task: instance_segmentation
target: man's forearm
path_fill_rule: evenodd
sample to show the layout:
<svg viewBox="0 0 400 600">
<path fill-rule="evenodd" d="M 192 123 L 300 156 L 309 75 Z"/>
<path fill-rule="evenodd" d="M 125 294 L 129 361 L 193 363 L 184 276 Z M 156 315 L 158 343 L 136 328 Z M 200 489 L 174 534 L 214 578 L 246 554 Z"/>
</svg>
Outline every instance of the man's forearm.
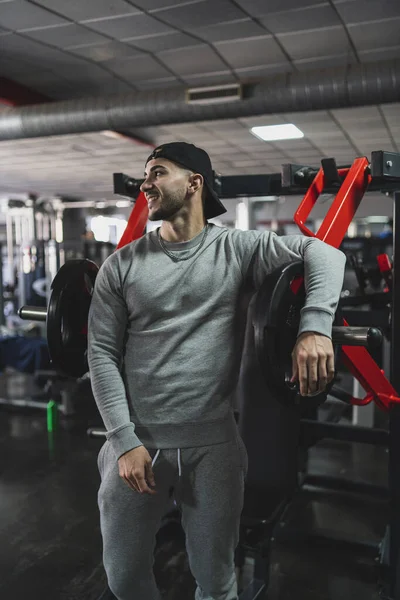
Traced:
<svg viewBox="0 0 400 600">
<path fill-rule="evenodd" d="M 301 312 L 301 318 L 299 330 L 299 335 L 307 331 L 311 331 L 331 337 L 332 320 L 336 311 L 342 288 L 346 258 L 342 252 L 318 240 L 310 239 L 304 250 L 304 262 L 306 297 L 304 307 Z"/>
<path fill-rule="evenodd" d="M 96 352 L 91 351 L 89 360 L 92 388 L 97 407 L 101 416 L 107 431 L 106 437 L 112 445 L 117 458 L 126 452 L 140 445 L 140 440 L 136 437 L 134 424 L 130 419 L 129 407 L 123 380 L 119 370 L 111 360 L 104 357 L 96 356 Z"/>
<path fill-rule="evenodd" d="M 112 445 L 117 458 L 126 452 L 140 445 L 140 441 L 135 434 L 135 428 L 130 419 L 129 406 L 124 383 L 121 373 L 121 369 L 128 318 L 125 302 L 121 290 L 121 285 L 119 280 L 117 264 L 113 264 L 115 260 L 115 255 L 111 255 L 103 264 L 97 276 L 89 312 L 88 327 L 88 360 L 94 397 L 107 431 L 107 437 Z"/>
</svg>

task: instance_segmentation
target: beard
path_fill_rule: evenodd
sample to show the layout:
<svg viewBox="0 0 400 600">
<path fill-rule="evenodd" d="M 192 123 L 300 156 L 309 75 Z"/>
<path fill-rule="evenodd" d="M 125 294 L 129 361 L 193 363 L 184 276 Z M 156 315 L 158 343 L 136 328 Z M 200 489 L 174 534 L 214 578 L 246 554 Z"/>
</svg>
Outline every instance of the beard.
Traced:
<svg viewBox="0 0 400 600">
<path fill-rule="evenodd" d="M 158 208 L 151 213 L 149 215 L 148 219 L 151 221 L 169 221 L 181 210 L 185 203 L 185 192 L 182 190 L 178 190 L 168 193 L 164 193 L 160 204 Z"/>
</svg>

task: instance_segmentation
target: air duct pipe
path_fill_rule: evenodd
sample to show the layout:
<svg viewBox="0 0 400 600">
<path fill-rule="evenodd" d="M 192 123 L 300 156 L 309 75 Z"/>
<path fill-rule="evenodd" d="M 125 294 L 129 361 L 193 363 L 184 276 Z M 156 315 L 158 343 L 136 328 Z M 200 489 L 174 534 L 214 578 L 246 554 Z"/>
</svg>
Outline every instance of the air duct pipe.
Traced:
<svg viewBox="0 0 400 600">
<path fill-rule="evenodd" d="M 356 64 L 338 68 L 281 74 L 273 76 L 259 83 L 244 85 L 243 100 L 232 102 L 223 101 L 208 105 L 187 103 L 186 88 L 131 93 L 100 98 L 88 98 L 34 105 L 18 108 L 6 108 L 0 111 L 0 140 L 6 140 L 107 130 L 123 130 L 130 128 L 219 119 L 246 117 L 264 114 L 321 110 L 396 102 L 400 100 L 400 60 L 364 64 Z"/>
</svg>

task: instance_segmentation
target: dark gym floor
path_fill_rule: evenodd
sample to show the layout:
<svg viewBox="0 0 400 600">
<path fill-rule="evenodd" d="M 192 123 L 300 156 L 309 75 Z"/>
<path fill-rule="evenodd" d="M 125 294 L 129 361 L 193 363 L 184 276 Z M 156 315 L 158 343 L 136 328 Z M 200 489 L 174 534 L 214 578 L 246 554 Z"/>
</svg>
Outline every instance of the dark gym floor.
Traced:
<svg viewBox="0 0 400 600">
<path fill-rule="evenodd" d="M 96 495 L 99 483 L 96 460 L 101 441 L 85 436 L 87 414 L 91 414 L 89 425 L 99 425 L 94 408 L 82 407 L 85 417 L 79 425 L 59 428 L 55 435 L 48 437 L 45 411 L 30 409 L 12 409 L 0 405 L 0 600 L 97 600 L 106 585 L 101 559 L 101 539 Z M 377 600 L 379 570 L 374 554 L 358 550 L 312 544 L 302 539 L 287 541 L 278 536 L 273 544 L 269 600 Z M 383 536 L 388 510 L 384 500 L 365 496 L 310 492 L 298 494 L 289 509 L 285 520 L 287 528 L 294 527 L 309 531 L 318 528 L 338 538 L 343 537 L 359 542 L 379 543 Z M 387 456 L 384 449 L 341 442 L 329 442 L 325 440 L 310 451 L 308 471 L 385 486 L 387 474 Z M 189 600 L 193 598 L 194 583 L 188 567 L 183 540 L 178 536 L 161 543 L 156 555 L 155 574 L 164 598 L 168 600 Z M 8 378 L 4 374 L 0 376 L 0 397 L 12 396 L 20 398 L 33 391 L 31 377 L 16 374 Z M 244 585 L 251 575 L 252 563 L 249 557 L 244 574 Z"/>
</svg>

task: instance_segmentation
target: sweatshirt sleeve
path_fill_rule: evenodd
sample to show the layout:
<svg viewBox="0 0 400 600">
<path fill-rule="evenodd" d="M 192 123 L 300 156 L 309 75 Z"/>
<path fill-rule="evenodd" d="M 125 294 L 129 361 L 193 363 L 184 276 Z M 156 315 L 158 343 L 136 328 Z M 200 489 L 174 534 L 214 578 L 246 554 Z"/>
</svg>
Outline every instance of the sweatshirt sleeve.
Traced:
<svg viewBox="0 0 400 600">
<path fill-rule="evenodd" d="M 254 248 L 255 253 L 253 271 L 253 275 L 257 290 L 268 273 L 288 263 L 299 259 L 304 261 L 305 284 L 306 294 L 305 304 L 301 311 L 301 317 L 298 335 L 308 331 L 318 333 L 331 338 L 333 320 L 339 300 L 343 282 L 346 258 L 344 253 L 317 239 L 298 235 L 279 236 L 272 232 L 264 232 L 259 236 Z"/>
<path fill-rule="evenodd" d="M 106 429 L 106 437 L 110 442 L 117 458 L 130 450 L 142 445 L 135 433 L 135 427 L 130 418 L 129 407 L 121 371 L 128 320 L 127 308 L 122 293 L 122 287 L 119 279 L 118 268 L 113 255 L 104 262 L 97 275 L 89 313 L 88 328 L 88 359 L 92 388 L 95 400 Z"/>
</svg>

